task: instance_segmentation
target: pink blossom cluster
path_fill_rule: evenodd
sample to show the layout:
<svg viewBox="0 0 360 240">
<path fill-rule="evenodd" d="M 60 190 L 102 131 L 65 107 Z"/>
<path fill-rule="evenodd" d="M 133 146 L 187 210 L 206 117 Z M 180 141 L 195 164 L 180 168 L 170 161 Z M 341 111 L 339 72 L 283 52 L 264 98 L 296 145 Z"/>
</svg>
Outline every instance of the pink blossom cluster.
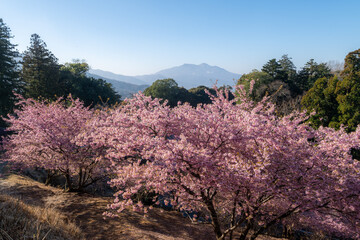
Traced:
<svg viewBox="0 0 360 240">
<path fill-rule="evenodd" d="M 210 218 L 217 238 L 222 239 L 240 226 L 244 238 L 251 234 L 254 238 L 273 225 L 291 219 L 300 223 L 302 218 L 311 221 L 313 213 L 313 225 L 330 232 L 339 232 L 348 236 L 358 236 L 360 224 L 359 220 L 360 206 L 359 162 L 352 159 L 350 148 L 360 148 L 359 130 L 349 135 L 343 130 L 337 131 L 327 128 L 314 130 L 305 123 L 306 117 L 305 113 L 295 113 L 279 119 L 274 112 L 274 106 L 265 99 L 256 105 L 242 94 L 231 102 L 224 93 L 217 92 L 217 96 L 212 96 L 213 103 L 208 105 L 199 105 L 196 109 L 187 104 L 171 108 L 155 99 L 139 94 L 132 99 L 128 99 L 123 107 L 112 110 L 106 119 L 96 127 L 99 144 L 107 146 L 107 156 L 112 162 L 111 170 L 117 174 L 110 184 L 120 189 L 111 208 L 121 212 L 126 206 L 133 206 L 136 211 L 144 208 L 142 203 L 133 199 L 133 194 L 144 188 L 163 196 L 167 196 L 169 203 L 180 210 L 200 212 Z M 314 216 L 322 216 L 321 220 Z"/>
<path fill-rule="evenodd" d="M 328 128 L 312 129 L 306 122 L 306 113 L 296 113 L 280 118 L 275 114 L 274 107 L 266 98 L 258 104 L 246 98 L 245 94 L 239 89 L 240 95 L 231 101 L 224 92 L 217 91 L 216 96 L 211 96 L 213 103 L 194 108 L 187 104 L 180 104 L 172 109 L 160 101 L 139 93 L 116 108 L 94 112 L 82 106 L 80 102 L 71 99 L 71 105 L 66 107 L 57 102 L 51 104 L 39 103 L 29 100 L 24 101 L 23 110 L 17 112 L 17 117 L 10 117 L 11 130 L 18 132 L 9 140 L 8 149 L 12 161 L 28 165 L 74 172 L 94 164 L 96 173 L 114 173 L 110 184 L 118 190 L 108 215 L 119 212 L 129 206 L 138 211 L 147 210 L 143 203 L 134 199 L 133 195 L 145 189 L 154 193 L 179 210 L 198 213 L 193 217 L 204 216 L 213 227 L 217 239 L 232 238 L 234 231 L 240 232 L 240 239 L 253 239 L 278 223 L 302 225 L 307 224 L 327 232 L 340 233 L 344 236 L 359 237 L 360 227 L 360 164 L 351 157 L 351 149 L 360 148 L 360 129 L 349 134 L 342 129 L 338 131 Z"/>
<path fill-rule="evenodd" d="M 95 131 L 94 126 L 94 122 L 98 121 L 103 113 L 99 112 L 95 112 L 84 106 L 80 100 L 73 100 L 70 95 L 66 100 L 59 98 L 56 102 L 37 101 L 30 99 L 22 99 L 18 104 L 19 108 L 5 120 L 12 125 L 7 129 L 16 133 L 4 140 L 4 147 L 6 151 L 7 160 L 23 168 L 42 168 L 47 170 L 49 174 L 61 174 L 65 176 L 69 190 L 75 189 L 79 190 L 105 175 L 106 166 L 108 165 L 104 156 L 104 147 L 97 144 L 93 141 L 91 134 Z M 81 136 L 86 135 L 86 140 Z"/>
</svg>

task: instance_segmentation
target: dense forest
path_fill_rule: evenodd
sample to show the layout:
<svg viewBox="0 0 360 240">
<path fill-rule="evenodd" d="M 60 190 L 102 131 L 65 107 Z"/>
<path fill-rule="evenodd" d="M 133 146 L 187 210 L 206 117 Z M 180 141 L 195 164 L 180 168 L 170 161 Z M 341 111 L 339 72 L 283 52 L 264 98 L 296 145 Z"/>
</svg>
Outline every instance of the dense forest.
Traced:
<svg viewBox="0 0 360 240">
<path fill-rule="evenodd" d="M 320 232 L 327 236 L 345 239 L 358 239 L 360 235 L 360 164 L 358 160 L 360 145 L 360 66 L 360 49 L 347 53 L 343 66 L 315 62 L 312 58 L 298 71 L 288 55 L 267 61 L 261 69 L 242 75 L 235 87 L 225 86 L 210 88 L 202 86 L 188 90 L 179 86 L 174 79 L 159 79 L 143 92 L 121 102 L 120 97 L 108 82 L 86 76 L 89 66 L 85 61 L 75 60 L 61 65 L 38 34 L 31 35 L 29 48 L 21 54 L 16 50 L 9 27 L 0 18 L 0 105 L 1 125 L 10 132 L 1 142 L 1 163 L 11 164 L 20 170 L 29 169 L 43 171 L 46 175 L 45 184 L 51 184 L 55 177 L 62 179 L 64 191 L 73 192 L 85 192 L 88 187 L 100 182 L 112 188 L 114 198 L 105 215 L 109 218 L 129 209 L 146 214 L 155 207 L 176 210 L 190 217 L 193 222 L 211 225 L 214 239 L 255 239 L 264 234 L 271 234 L 279 229 L 289 235 L 290 229 Z"/>
</svg>

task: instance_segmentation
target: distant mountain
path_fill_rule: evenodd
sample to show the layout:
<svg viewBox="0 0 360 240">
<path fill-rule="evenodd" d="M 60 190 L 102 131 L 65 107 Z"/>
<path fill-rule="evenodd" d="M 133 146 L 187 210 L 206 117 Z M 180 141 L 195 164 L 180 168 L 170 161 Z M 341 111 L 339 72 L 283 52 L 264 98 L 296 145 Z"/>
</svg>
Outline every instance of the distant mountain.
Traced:
<svg viewBox="0 0 360 240">
<path fill-rule="evenodd" d="M 88 72 L 100 76 L 103 78 L 111 79 L 133 84 L 142 85 L 146 84 L 151 85 L 155 81 L 159 79 L 172 78 L 179 84 L 177 85 L 184 87 L 188 89 L 202 85 L 206 86 L 211 87 L 217 82 L 217 86 L 228 85 L 232 86 L 236 84 L 236 81 L 240 78 L 240 74 L 231 73 L 224 69 L 216 66 L 211 66 L 205 63 L 199 65 L 191 64 L 183 64 L 183 65 L 167 69 L 160 71 L 154 74 L 134 76 L 128 76 L 116 74 L 109 72 L 105 71 L 92 69 Z"/>
<path fill-rule="evenodd" d="M 142 75 L 135 76 L 135 78 L 139 79 L 148 83 L 148 84 L 152 84 L 155 81 L 160 79 L 164 79 L 169 78 L 163 75 L 159 74 L 154 73 L 156 74 Z"/>
<path fill-rule="evenodd" d="M 97 69 L 90 69 L 89 72 L 89 74 L 100 76 L 105 80 L 104 78 L 108 79 L 115 80 L 123 82 L 137 85 L 141 85 L 148 84 L 148 82 L 141 80 L 135 77 L 122 75 L 113 73 L 108 71 L 105 71 Z"/>
<path fill-rule="evenodd" d="M 150 86 L 151 85 L 138 85 L 120 81 L 108 78 L 94 74 L 89 73 L 87 74 L 90 78 L 91 77 L 98 79 L 102 79 L 109 83 L 111 83 L 114 88 L 115 91 L 120 94 L 122 99 L 129 98 L 135 93 L 145 90 L 146 88 Z"/>
<path fill-rule="evenodd" d="M 229 72 L 222 68 L 215 66 L 211 66 L 205 63 L 199 65 L 189 64 L 184 64 L 180 66 L 175 67 L 163 70 L 156 73 L 158 75 L 166 76 L 166 78 L 173 78 L 179 85 L 189 89 L 201 85 L 211 87 L 217 82 L 217 86 L 227 85 L 234 86 L 241 75 Z"/>
</svg>

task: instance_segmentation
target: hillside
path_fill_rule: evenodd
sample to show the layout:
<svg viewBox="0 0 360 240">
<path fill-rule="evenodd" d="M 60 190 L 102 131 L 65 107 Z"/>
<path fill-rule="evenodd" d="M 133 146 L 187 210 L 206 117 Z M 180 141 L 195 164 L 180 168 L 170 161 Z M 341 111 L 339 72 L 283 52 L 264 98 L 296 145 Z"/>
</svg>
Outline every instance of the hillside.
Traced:
<svg viewBox="0 0 360 240">
<path fill-rule="evenodd" d="M 122 75 L 113 73 L 108 71 L 105 71 L 97 69 L 90 69 L 89 72 L 91 74 L 100 76 L 102 78 L 110 79 L 128 83 L 132 84 L 139 85 L 147 84 L 147 81 L 143 81 L 135 77 Z"/>
<path fill-rule="evenodd" d="M 153 209 L 146 218 L 141 214 L 128 210 L 120 214 L 118 218 L 108 218 L 104 219 L 103 212 L 107 210 L 106 206 L 112 202 L 113 197 L 97 197 L 89 194 L 65 193 L 60 189 L 44 185 L 28 178 L 16 175 L 10 175 L 1 179 L 0 186 L 1 197 L 5 195 L 18 199 L 33 208 L 38 207 L 55 210 L 61 213 L 63 218 L 67 219 L 66 221 L 75 223 L 81 230 L 84 239 L 89 239 L 93 240 L 98 239 L 112 240 L 127 239 L 162 239 L 166 240 L 175 239 L 211 239 L 212 231 L 210 226 L 204 230 L 204 226 L 190 224 L 192 222 L 182 217 L 180 213 L 176 212 L 161 211 L 160 209 Z M 0 213 L 1 211 L 1 201 L 0 199 Z M 8 232 L 9 236 L 12 233 Z"/>
<path fill-rule="evenodd" d="M 125 82 L 113 79 L 108 78 L 94 74 L 88 73 L 87 75 L 94 78 L 99 79 L 101 78 L 102 79 L 109 83 L 111 83 L 114 88 L 116 92 L 120 94 L 122 99 L 128 98 L 132 96 L 133 94 L 139 92 L 137 91 L 142 91 L 146 89 L 150 85 L 138 85 Z"/>
<path fill-rule="evenodd" d="M 48 232 L 51 237 L 43 239 L 61 239 L 122 240 L 140 239 L 183 240 L 208 240 L 215 239 L 210 225 L 206 226 L 202 224 L 193 224 L 188 218 L 184 218 L 179 212 L 162 210 L 157 208 L 152 209 L 146 217 L 129 209 L 119 214 L 118 218 L 104 218 L 103 213 L 107 209 L 107 205 L 113 201 L 113 197 L 102 197 L 84 193 L 64 193 L 62 189 L 48 186 L 33 180 L 27 177 L 13 174 L 0 175 L 0 219 L 0 225 L 6 233 L 0 231 L 0 239 L 7 239 L 5 234 L 15 237 L 15 233 L 5 228 L 19 229 L 23 229 L 24 215 L 20 213 L 15 216 L 8 216 L 15 211 L 9 211 L 9 205 L 19 205 L 17 212 L 26 210 L 32 213 L 32 223 L 39 222 L 44 229 L 40 239 Z M 8 222 L 2 214 L 7 214 L 6 217 L 10 219 L 16 218 L 10 227 Z M 262 236 L 257 239 L 264 240 L 276 239 L 268 236 Z M 41 228 L 34 231 L 41 231 Z M 65 238 L 60 236 L 69 236 Z"/>
</svg>

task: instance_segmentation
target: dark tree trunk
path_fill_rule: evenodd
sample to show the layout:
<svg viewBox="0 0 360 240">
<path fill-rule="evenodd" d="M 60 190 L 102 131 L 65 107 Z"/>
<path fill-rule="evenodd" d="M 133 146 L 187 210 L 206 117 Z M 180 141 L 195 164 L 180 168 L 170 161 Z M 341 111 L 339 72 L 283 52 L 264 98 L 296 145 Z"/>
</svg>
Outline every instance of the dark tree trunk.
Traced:
<svg viewBox="0 0 360 240">
<path fill-rule="evenodd" d="M 65 191 L 72 192 L 74 190 L 72 186 L 70 174 L 68 173 L 66 173 L 65 176 L 66 182 L 65 187 Z"/>
<path fill-rule="evenodd" d="M 218 217 L 214 206 L 212 200 L 208 199 L 207 197 L 203 196 L 205 203 L 206 204 L 208 209 L 210 212 L 211 217 L 213 224 L 214 231 L 217 239 L 221 238 L 223 234 L 222 233 L 222 232 Z"/>
</svg>

